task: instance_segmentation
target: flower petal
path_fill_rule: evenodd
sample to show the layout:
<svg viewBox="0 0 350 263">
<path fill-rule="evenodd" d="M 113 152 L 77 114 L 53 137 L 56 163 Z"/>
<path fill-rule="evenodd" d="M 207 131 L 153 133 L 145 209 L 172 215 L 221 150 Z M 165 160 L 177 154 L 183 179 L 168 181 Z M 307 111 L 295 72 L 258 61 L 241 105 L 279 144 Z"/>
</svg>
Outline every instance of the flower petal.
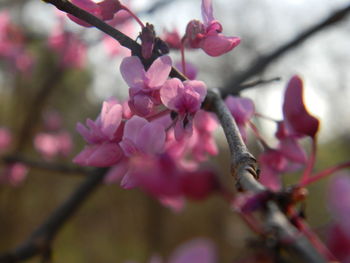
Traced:
<svg viewBox="0 0 350 263">
<path fill-rule="evenodd" d="M 120 70 L 123 78 L 127 83 L 129 87 L 136 88 L 142 88 L 144 84 L 145 75 L 146 73 L 142 64 L 139 58 L 135 56 L 132 56 L 124 58 L 120 66 Z"/>
<path fill-rule="evenodd" d="M 160 95 L 162 103 L 169 109 L 177 111 L 177 106 L 178 96 L 180 92 L 184 89 L 184 86 L 180 79 L 176 78 L 172 78 L 172 79 L 166 81 L 163 86 L 160 90 Z"/>
<path fill-rule="evenodd" d="M 137 147 L 144 153 L 147 154 L 158 154 L 162 152 L 163 151 L 166 137 L 166 133 L 164 127 L 161 125 L 157 123 L 149 123 L 145 125 L 139 131 L 139 133 L 136 142 Z"/>
<path fill-rule="evenodd" d="M 116 104 L 111 106 L 108 102 L 104 102 L 102 107 L 101 116 L 102 127 L 101 128 L 102 132 L 111 140 L 112 140 L 120 124 L 121 123 L 123 110 L 121 105 L 120 104 Z"/>
<path fill-rule="evenodd" d="M 311 137 L 315 137 L 319 127 L 319 122 L 316 118 L 309 114 L 304 104 L 303 99 L 303 86 L 302 81 L 299 76 L 293 76 L 289 82 L 285 94 L 283 108 L 283 112 L 287 127 L 294 131 L 297 135 L 304 136 L 306 135 Z"/>
<path fill-rule="evenodd" d="M 208 26 L 211 22 L 215 20 L 213 14 L 212 0 L 202 0 L 201 10 L 202 14 L 202 18 L 205 25 Z"/>
<path fill-rule="evenodd" d="M 164 83 L 167 79 L 171 70 L 172 62 L 170 57 L 168 56 L 161 56 L 154 61 L 146 73 L 147 81 L 148 86 L 153 89 L 159 89 Z"/>
<path fill-rule="evenodd" d="M 209 55 L 214 57 L 219 56 L 226 53 L 230 51 L 237 46 L 240 42 L 240 38 L 236 37 L 227 37 L 222 34 L 212 34 L 214 35 L 209 35 L 202 40 L 200 44 L 200 47 Z"/>
</svg>

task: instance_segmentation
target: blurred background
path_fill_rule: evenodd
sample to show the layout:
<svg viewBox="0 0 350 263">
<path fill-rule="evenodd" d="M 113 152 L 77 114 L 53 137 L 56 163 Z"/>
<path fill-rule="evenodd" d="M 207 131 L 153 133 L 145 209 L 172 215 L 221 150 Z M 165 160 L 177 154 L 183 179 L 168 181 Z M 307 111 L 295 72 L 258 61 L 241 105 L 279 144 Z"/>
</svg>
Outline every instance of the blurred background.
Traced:
<svg viewBox="0 0 350 263">
<path fill-rule="evenodd" d="M 122 80 L 119 70 L 121 59 L 128 53 L 93 28 L 86 28 L 78 26 L 56 11 L 54 7 L 38 0 L 0 0 L 0 129 L 0 156 L 18 156 L 38 162 L 67 165 L 74 168 L 71 160 L 84 146 L 83 140 L 75 130 L 75 123 L 98 117 L 102 100 L 115 96 L 122 100 L 127 97 L 127 85 Z M 243 255 L 252 253 L 257 245 L 251 232 L 223 199 L 214 195 L 203 202 L 188 202 L 182 212 L 176 214 L 138 190 L 123 190 L 117 185 L 102 185 L 83 205 L 57 236 L 53 249 L 54 262 L 124 262 L 129 259 L 144 263 L 156 252 L 166 258 L 176 246 L 193 238 L 206 237 L 214 241 L 220 258 L 219 262 L 233 262 Z M 317 166 L 318 170 L 349 159 L 350 100 L 350 52 L 350 17 L 320 31 L 275 60 L 262 73 L 249 80 L 278 78 L 282 80 L 247 90 L 240 95 L 254 99 L 258 112 L 275 119 L 281 119 L 284 88 L 292 74 L 300 74 L 305 82 L 305 101 L 310 112 L 321 120 Z M 235 50 L 219 58 L 208 57 L 202 50 L 186 52 L 186 58 L 198 68 L 198 79 L 205 81 L 212 88 L 227 86 L 229 80 L 246 69 L 259 57 L 270 53 L 298 36 L 301 32 L 325 19 L 334 12 L 349 5 L 349 0 L 259 0 L 214 0 L 214 15 L 223 25 L 225 36 L 241 36 L 242 42 Z M 43 169 L 18 166 L 11 172 L 17 175 L 15 180 L 2 180 L 0 187 L 0 252 L 11 250 L 20 244 L 82 181 L 84 176 L 79 174 L 54 172 Z M 130 0 L 130 9 L 139 14 L 142 21 L 154 24 L 157 33 L 161 36 L 165 30 L 171 31 L 176 28 L 182 36 L 189 21 L 193 19 L 201 19 L 200 0 L 174 0 L 170 1 Z M 306 209 L 307 220 L 321 234 L 331 219 L 326 206 L 327 179 L 310 186 Z M 209 161 L 233 188 L 234 183 L 229 174 L 228 151 L 221 130 L 217 131 L 217 140 L 221 153 Z M 272 122 L 255 120 L 257 125 L 272 146 L 277 144 L 273 137 L 276 127 Z M 135 39 L 138 34 L 138 26 L 132 22 L 127 25 L 123 24 L 121 30 Z M 58 48 L 62 32 L 73 35 L 64 50 Z M 180 57 L 178 51 L 172 51 L 170 55 L 176 62 Z M 60 141 L 60 149 L 50 147 L 52 141 Z M 256 152 L 260 151 L 252 137 L 251 149 Z M 2 160 L 0 170 L 4 175 L 8 168 Z M 286 180 L 292 182 L 298 180 L 290 175 Z M 80 48 L 78 53 L 69 49 Z M 12 140 L 6 139 L 10 133 Z M 38 262 L 34 259 L 27 262 Z"/>
</svg>

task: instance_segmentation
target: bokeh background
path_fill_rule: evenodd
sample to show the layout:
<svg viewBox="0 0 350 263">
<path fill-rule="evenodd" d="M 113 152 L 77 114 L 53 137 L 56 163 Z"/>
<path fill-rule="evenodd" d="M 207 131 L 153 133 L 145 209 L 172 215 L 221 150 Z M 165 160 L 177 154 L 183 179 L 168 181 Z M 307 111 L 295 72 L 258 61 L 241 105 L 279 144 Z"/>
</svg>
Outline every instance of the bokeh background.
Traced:
<svg viewBox="0 0 350 263">
<path fill-rule="evenodd" d="M 0 0 L 0 10 L 7 10 L 11 16 L 11 20 L 23 34 L 25 49 L 34 59 L 30 71 L 24 73 L 0 56 L 0 126 L 9 128 L 14 136 L 11 148 L 2 155 L 17 154 L 36 161 L 43 161 L 43 157 L 35 150 L 33 139 L 37 133 L 43 131 L 43 119 L 47 112 L 58 111 L 62 118 L 62 127 L 72 135 L 73 151 L 66 157 L 57 157 L 44 161 L 72 166 L 71 159 L 82 149 L 84 142 L 75 130 L 76 123 L 98 115 L 102 101 L 113 95 L 125 100 L 128 86 L 122 81 L 119 71 L 121 55 L 111 56 L 102 40 L 102 35 L 95 29 L 82 28 L 66 19 L 64 23 L 66 30 L 76 33 L 88 47 L 87 59 L 83 67 L 59 68 L 59 55 L 48 48 L 47 40 L 57 24 L 59 19 L 54 7 L 37 0 Z M 214 240 L 221 262 L 231 262 L 251 253 L 257 245 L 253 235 L 221 197 L 213 196 L 202 202 L 189 202 L 181 213 L 175 213 L 138 190 L 124 190 L 116 185 L 102 185 L 83 205 L 57 236 L 53 249 L 54 262 L 124 262 L 129 259 L 144 263 L 156 252 L 166 258 L 176 246 L 193 238 L 206 237 Z M 322 30 L 275 61 L 262 73 L 252 80 L 280 77 L 281 81 L 249 89 L 241 94 L 255 100 L 258 112 L 276 119 L 280 119 L 284 88 L 289 78 L 296 73 L 303 77 L 305 85 L 305 100 L 310 111 L 321 119 L 317 165 L 318 170 L 349 159 L 350 129 L 349 87 L 350 57 L 350 16 L 335 25 Z M 302 31 L 324 19 L 336 10 L 349 5 L 349 1 L 341 0 L 234 0 L 214 0 L 214 14 L 222 24 L 226 35 L 240 36 L 243 42 L 232 52 L 220 58 L 207 57 L 201 50 L 187 52 L 187 59 L 199 68 L 198 79 L 205 81 L 209 87 L 223 87 L 229 79 L 250 66 L 255 59 L 269 53 L 299 35 Z M 84 179 L 82 175 L 72 173 L 66 174 L 31 167 L 25 180 L 16 186 L 5 184 L 0 184 L 0 252 L 11 250 L 20 244 Z M 170 1 L 132 0 L 129 5 L 143 20 L 154 24 L 157 32 L 161 35 L 164 29 L 171 30 L 176 27 L 182 36 L 188 21 L 200 18 L 200 0 L 174 0 Z M 310 186 L 306 206 L 307 220 L 322 236 L 331 218 L 326 205 L 327 179 Z M 209 161 L 233 190 L 235 184 L 229 174 L 228 151 L 220 129 L 216 135 L 221 154 Z M 257 124 L 269 142 L 273 145 L 274 124 L 270 122 L 257 120 Z M 36 113 L 29 124 L 23 126 L 31 111 Z M 256 154 L 260 151 L 252 137 L 251 148 Z M 295 182 L 298 175 L 286 176 L 286 182 Z M 171 52 L 173 60 L 179 59 L 179 52 Z M 134 39 L 138 34 L 136 24 L 131 34 Z M 47 91 L 39 100 L 38 95 L 43 89 Z M 0 170 L 6 165 L 2 160 Z M 37 258 L 27 262 L 38 262 Z M 155 7 L 151 13 L 149 7 Z M 305 146 L 310 147 L 306 140 Z"/>
</svg>

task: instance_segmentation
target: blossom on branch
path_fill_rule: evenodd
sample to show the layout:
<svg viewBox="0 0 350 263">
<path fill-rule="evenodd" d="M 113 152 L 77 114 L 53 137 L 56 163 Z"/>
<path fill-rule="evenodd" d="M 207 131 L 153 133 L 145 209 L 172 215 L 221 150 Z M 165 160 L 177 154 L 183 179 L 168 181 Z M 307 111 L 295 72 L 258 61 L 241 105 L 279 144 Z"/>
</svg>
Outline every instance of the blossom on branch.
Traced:
<svg viewBox="0 0 350 263">
<path fill-rule="evenodd" d="M 127 83 L 130 88 L 129 93 L 130 97 L 129 102 L 130 109 L 137 114 L 144 117 L 150 115 L 155 111 L 157 106 L 161 105 L 161 102 L 159 94 L 159 90 L 166 81 L 171 70 L 172 61 L 169 56 L 163 56 L 156 59 L 146 72 L 139 58 L 135 56 L 131 56 L 123 59 L 120 68 L 121 73 L 123 78 Z"/>
<path fill-rule="evenodd" d="M 192 48 L 200 48 L 204 50 L 208 55 L 213 56 L 219 56 L 226 53 L 230 51 L 237 46 L 240 42 L 240 38 L 236 37 L 227 37 L 222 34 L 223 29 L 221 24 L 214 18 L 213 14 L 212 1 L 210 0 L 202 0 L 202 5 L 201 9 L 203 22 L 197 20 L 193 20 L 188 23 L 186 30 L 186 34 L 184 38 L 186 44 L 187 44 Z"/>
</svg>

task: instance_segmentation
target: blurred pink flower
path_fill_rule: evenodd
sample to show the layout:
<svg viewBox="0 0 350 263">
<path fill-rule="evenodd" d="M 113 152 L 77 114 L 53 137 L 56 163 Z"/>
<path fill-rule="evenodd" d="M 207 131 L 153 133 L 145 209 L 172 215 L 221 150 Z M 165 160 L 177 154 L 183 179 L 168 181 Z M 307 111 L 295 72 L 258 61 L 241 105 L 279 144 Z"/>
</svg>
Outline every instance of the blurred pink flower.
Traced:
<svg viewBox="0 0 350 263">
<path fill-rule="evenodd" d="M 46 132 L 39 133 L 35 136 L 34 141 L 35 148 L 42 154 L 44 158 L 49 159 L 51 159 L 57 155 L 68 156 L 72 149 L 72 141 L 71 137 L 69 133 L 65 131 L 59 131 L 61 132 L 57 132 L 45 133 Z"/>
<path fill-rule="evenodd" d="M 8 11 L 1 11 L 0 14 L 0 58 L 3 58 L 10 63 L 13 68 L 23 73 L 29 73 L 32 67 L 33 63 L 33 58 L 27 50 L 25 37 L 21 29 L 15 25 L 10 21 L 10 16 Z"/>
<path fill-rule="evenodd" d="M 0 183 L 5 183 L 9 184 L 13 186 L 17 186 L 21 183 L 22 183 L 26 176 L 28 171 L 27 167 L 24 164 L 20 163 L 12 163 L 4 166 L 4 167 L 0 174 Z"/>
<path fill-rule="evenodd" d="M 62 67 L 75 68 L 81 68 L 85 65 L 87 48 L 83 42 L 77 38 L 76 34 L 69 32 L 64 30 L 62 21 L 61 20 L 57 26 L 54 29 L 49 37 L 48 42 L 48 46 L 58 54 L 59 60 Z"/>
<path fill-rule="evenodd" d="M 236 37 L 227 37 L 221 34 L 222 30 L 222 25 L 214 18 L 213 14 L 212 1 L 210 0 L 202 0 L 202 18 L 204 23 L 197 20 L 193 20 L 188 23 L 186 30 L 186 43 L 188 43 L 190 47 L 195 48 L 200 48 L 204 50 L 208 55 L 213 56 L 219 56 L 230 51 L 240 43 L 240 38 Z"/>
<path fill-rule="evenodd" d="M 235 120 L 242 136 L 243 140 L 246 141 L 247 137 L 246 127 L 251 118 L 254 116 L 255 112 L 255 107 L 253 102 L 251 99 L 247 98 L 235 97 L 230 95 L 225 99 L 225 103 Z"/>
</svg>

